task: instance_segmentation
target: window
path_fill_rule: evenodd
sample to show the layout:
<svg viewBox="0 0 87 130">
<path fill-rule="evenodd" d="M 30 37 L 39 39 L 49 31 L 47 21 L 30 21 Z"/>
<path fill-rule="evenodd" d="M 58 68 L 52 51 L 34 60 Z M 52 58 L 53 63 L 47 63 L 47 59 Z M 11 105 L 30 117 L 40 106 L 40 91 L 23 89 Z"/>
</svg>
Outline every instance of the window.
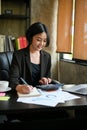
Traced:
<svg viewBox="0 0 87 130">
<path fill-rule="evenodd" d="M 59 0 L 58 7 L 58 33 L 57 48 L 56 52 L 59 53 L 60 53 L 61 56 L 62 54 L 62 58 L 67 59 L 73 60 L 71 59 L 73 59 L 77 61 L 87 61 L 87 0 Z"/>
</svg>

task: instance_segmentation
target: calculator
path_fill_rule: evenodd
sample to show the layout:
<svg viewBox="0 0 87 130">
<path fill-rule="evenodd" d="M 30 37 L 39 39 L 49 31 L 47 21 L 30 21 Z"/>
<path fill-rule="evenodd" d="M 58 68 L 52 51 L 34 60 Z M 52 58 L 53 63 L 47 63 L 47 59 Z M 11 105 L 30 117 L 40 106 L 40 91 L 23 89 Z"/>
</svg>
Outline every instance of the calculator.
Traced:
<svg viewBox="0 0 87 130">
<path fill-rule="evenodd" d="M 57 90 L 58 89 L 63 85 L 59 83 L 60 84 L 54 84 L 42 85 L 37 85 L 36 87 L 41 89 L 44 90 Z"/>
</svg>

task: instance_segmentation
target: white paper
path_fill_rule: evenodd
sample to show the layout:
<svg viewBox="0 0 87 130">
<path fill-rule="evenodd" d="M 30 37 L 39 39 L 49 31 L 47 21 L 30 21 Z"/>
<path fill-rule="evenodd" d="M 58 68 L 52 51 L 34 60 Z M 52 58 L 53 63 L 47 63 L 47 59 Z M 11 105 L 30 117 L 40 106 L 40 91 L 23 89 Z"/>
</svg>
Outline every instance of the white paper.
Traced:
<svg viewBox="0 0 87 130">
<path fill-rule="evenodd" d="M 78 98 L 80 98 L 80 97 L 70 93 L 62 91 L 63 90 L 50 91 L 50 92 L 39 90 L 41 94 L 41 96 L 35 97 L 25 97 L 27 98 L 23 97 L 19 97 L 17 100 L 17 102 L 27 103 L 41 105 L 49 106 L 54 107 L 59 103 L 64 103 L 66 101 Z"/>
</svg>

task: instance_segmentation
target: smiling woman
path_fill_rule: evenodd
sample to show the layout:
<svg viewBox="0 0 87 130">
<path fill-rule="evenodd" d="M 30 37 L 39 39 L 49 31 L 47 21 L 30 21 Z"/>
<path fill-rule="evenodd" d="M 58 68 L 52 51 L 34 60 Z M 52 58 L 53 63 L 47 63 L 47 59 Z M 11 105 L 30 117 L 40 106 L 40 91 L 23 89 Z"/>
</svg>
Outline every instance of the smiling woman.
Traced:
<svg viewBox="0 0 87 130">
<path fill-rule="evenodd" d="M 50 84 L 52 82 L 51 75 L 51 55 L 42 48 L 49 46 L 50 42 L 50 40 L 49 33 L 47 28 L 44 24 L 40 22 L 35 22 L 37 23 L 33 23 L 26 31 L 25 35 L 28 42 L 28 46 L 25 48 L 15 51 L 14 50 L 12 62 L 11 66 L 10 71 L 9 85 L 12 86 L 12 90 L 15 90 L 20 93 L 25 94 L 29 93 L 30 91 L 31 86 L 34 87 L 37 85 L 43 85 Z M 24 77 L 22 78 L 27 82 L 29 87 L 28 88 L 26 84 L 23 84 L 23 82 L 21 82 L 20 77 Z"/>
</svg>

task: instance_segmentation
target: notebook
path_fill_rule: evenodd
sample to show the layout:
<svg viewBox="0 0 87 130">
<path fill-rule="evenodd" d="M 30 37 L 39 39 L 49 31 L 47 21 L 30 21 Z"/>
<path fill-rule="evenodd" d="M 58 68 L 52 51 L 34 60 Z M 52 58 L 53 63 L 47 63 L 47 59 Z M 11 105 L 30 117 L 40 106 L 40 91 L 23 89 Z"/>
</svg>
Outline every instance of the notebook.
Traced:
<svg viewBox="0 0 87 130">
<path fill-rule="evenodd" d="M 69 85 L 64 85 L 62 89 L 64 91 L 65 91 L 77 94 L 86 95 L 87 95 L 87 84 L 80 84 L 76 85 L 72 84 L 71 86 Z"/>
<path fill-rule="evenodd" d="M 39 91 L 35 86 L 32 91 L 28 94 L 22 94 L 18 92 L 17 93 L 18 97 L 31 97 L 36 96 L 40 96 L 41 94 Z"/>
</svg>

